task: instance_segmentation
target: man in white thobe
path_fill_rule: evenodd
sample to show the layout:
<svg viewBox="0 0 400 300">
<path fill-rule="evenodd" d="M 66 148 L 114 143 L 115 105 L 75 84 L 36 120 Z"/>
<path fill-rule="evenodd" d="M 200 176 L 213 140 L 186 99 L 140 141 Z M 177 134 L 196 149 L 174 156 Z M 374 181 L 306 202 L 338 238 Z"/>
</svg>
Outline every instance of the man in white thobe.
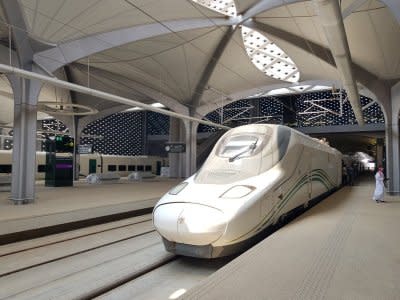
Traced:
<svg viewBox="0 0 400 300">
<path fill-rule="evenodd" d="M 383 197 L 384 199 L 384 177 L 383 168 L 379 166 L 378 171 L 375 176 L 376 181 L 376 185 L 373 197 L 373 201 L 374 199 L 377 203 L 381 202 L 384 202 Z"/>
</svg>

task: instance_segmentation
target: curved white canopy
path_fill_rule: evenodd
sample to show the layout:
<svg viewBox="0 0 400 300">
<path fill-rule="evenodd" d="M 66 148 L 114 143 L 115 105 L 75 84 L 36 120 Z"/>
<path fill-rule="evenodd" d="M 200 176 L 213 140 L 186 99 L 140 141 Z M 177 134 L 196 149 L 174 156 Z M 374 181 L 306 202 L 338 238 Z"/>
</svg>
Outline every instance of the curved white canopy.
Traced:
<svg viewBox="0 0 400 300">
<path fill-rule="evenodd" d="M 284 85 L 291 88 L 297 80 L 301 86 L 305 82 L 337 82 L 341 79 L 331 55 L 330 46 L 312 1 L 299 1 L 299 0 L 18 0 L 26 26 L 27 36 L 41 46 L 34 49 L 36 62 L 52 71 L 59 69 L 58 77 L 66 71 L 70 75 L 64 76 L 69 81 L 87 86 L 90 81 L 97 88 L 147 103 L 160 102 L 174 110 L 183 105 L 192 110 L 197 107 L 218 105 L 223 97 L 228 99 L 240 94 L 243 97 L 272 90 L 273 86 Z M 400 6 L 396 0 L 365 0 L 366 1 L 341 0 L 344 24 L 353 64 L 360 66 L 363 72 L 379 81 L 392 83 L 400 78 Z M 259 71 L 261 62 L 255 67 L 249 56 L 248 46 L 242 39 L 241 27 L 244 29 L 248 21 L 258 28 L 252 27 L 256 33 L 268 38 L 268 48 L 281 49 L 286 58 L 283 59 L 283 68 L 275 69 L 275 65 L 271 65 L 268 70 Z M 77 95 L 74 95 L 74 102 L 88 104 L 97 101 L 96 109 L 107 109 L 114 104 Z M 9 25 L 3 11 L 0 16 L 0 37 L 4 48 L 8 42 Z M 209 9 L 206 4 L 221 3 L 215 10 Z M 282 70 L 274 74 L 270 67 L 273 66 L 275 70 Z"/>
</svg>

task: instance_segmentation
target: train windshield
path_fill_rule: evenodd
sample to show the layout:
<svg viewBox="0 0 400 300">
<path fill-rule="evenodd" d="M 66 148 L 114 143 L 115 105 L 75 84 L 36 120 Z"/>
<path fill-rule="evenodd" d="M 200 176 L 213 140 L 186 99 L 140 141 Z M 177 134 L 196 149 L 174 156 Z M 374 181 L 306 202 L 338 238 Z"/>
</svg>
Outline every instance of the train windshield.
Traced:
<svg viewBox="0 0 400 300">
<path fill-rule="evenodd" d="M 211 154 L 197 174 L 195 178 L 195 182 L 200 183 L 224 184 L 233 182 L 257 175 L 259 174 L 262 163 L 261 153 L 263 148 L 267 145 L 270 140 L 270 134 L 264 130 L 264 132 L 244 132 L 228 135 L 218 142 L 214 154 L 216 155 Z"/>
<path fill-rule="evenodd" d="M 260 136 L 252 134 L 253 135 L 242 135 L 232 136 L 226 139 L 220 146 L 217 150 L 217 155 L 221 157 L 228 157 L 230 162 L 244 157 L 248 157 L 256 153 L 257 148 L 261 143 L 262 140 Z"/>
</svg>

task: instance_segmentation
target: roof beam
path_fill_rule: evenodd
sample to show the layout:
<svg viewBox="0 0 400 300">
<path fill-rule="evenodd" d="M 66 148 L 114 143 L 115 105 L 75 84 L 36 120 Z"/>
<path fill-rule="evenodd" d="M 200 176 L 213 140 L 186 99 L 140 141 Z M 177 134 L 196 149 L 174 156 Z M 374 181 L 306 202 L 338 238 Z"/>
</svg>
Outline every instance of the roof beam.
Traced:
<svg viewBox="0 0 400 300">
<path fill-rule="evenodd" d="M 354 0 L 342 13 L 342 18 L 344 19 L 346 18 L 363 5 L 370 0 Z"/>
<path fill-rule="evenodd" d="M 253 20 L 249 20 L 242 24 L 250 28 L 258 30 L 281 39 L 306 51 L 329 64 L 336 67 L 333 56 L 331 52 L 328 48 L 322 46 L 314 42 L 279 28 L 263 23 Z"/>
<path fill-rule="evenodd" d="M 263 32 L 271 36 L 278 38 L 295 46 L 302 49 L 334 67 L 336 67 L 335 61 L 330 49 L 320 45 L 312 41 L 299 36 L 292 33 L 270 25 L 256 21 L 246 21 L 243 25 Z M 356 80 L 362 84 L 367 87 L 373 82 L 379 80 L 379 79 L 376 75 L 371 73 L 357 64 L 353 63 L 352 65 L 356 76 Z"/>
<path fill-rule="evenodd" d="M 334 58 L 339 75 L 340 76 L 352 107 L 356 118 L 359 125 L 364 125 L 363 115 L 360 102 L 360 98 L 353 72 L 351 56 L 340 8 L 338 1 L 326 0 L 313 0 L 326 36 L 330 48 Z"/>
<path fill-rule="evenodd" d="M 193 19 L 187 19 L 168 21 L 161 23 L 155 23 L 139 25 L 127 28 L 120 29 L 104 33 L 95 34 L 71 41 L 62 43 L 50 49 L 36 53 L 33 60 L 48 71 L 53 72 L 59 68 L 70 63 L 77 61 L 85 57 L 113 48 L 122 46 L 134 42 L 176 32 L 220 26 L 225 26 L 234 25 L 236 21 L 232 19 L 220 18 L 204 19 L 197 18 Z M 8 0 L 12 2 L 15 0 Z"/>
<path fill-rule="evenodd" d="M 0 4 L 3 10 L 7 21 L 12 29 L 12 35 L 14 44 L 15 46 L 21 68 L 32 70 L 32 59 L 34 52 L 31 45 L 30 39 L 28 35 L 28 31 L 23 14 L 19 1 L 11 0 L 1 0 Z"/>
<path fill-rule="evenodd" d="M 192 99 L 190 103 L 190 112 L 193 116 L 200 103 L 201 98 L 210 79 L 216 66 L 222 55 L 226 47 L 230 41 L 237 27 L 230 26 L 227 30 L 217 46 L 214 51 L 198 82 L 193 94 Z"/>
<path fill-rule="evenodd" d="M 151 106 L 138 101 L 115 95 L 109 93 L 79 85 L 75 84 L 62 80 L 33 72 L 17 68 L 2 64 L 0 64 L 0 72 L 7 74 L 13 74 L 19 77 L 29 79 L 33 79 L 42 82 L 48 83 L 54 86 L 66 89 L 80 93 L 107 100 L 115 102 L 124 105 L 133 106 L 137 106 L 147 110 L 166 115 L 171 117 L 199 123 L 224 129 L 230 129 L 229 127 L 219 124 L 203 120 L 186 115 L 163 109 Z"/>
<path fill-rule="evenodd" d="M 267 24 L 255 21 L 248 21 L 243 24 L 246 26 L 266 33 L 270 35 L 285 41 L 304 50 L 305 51 L 315 56 L 325 62 L 335 67 L 336 67 L 335 61 L 330 49 L 329 49 L 311 41 L 299 36 L 281 29 L 272 26 Z M 357 64 L 353 63 L 352 62 L 351 66 L 354 71 L 355 79 L 366 87 L 370 87 L 375 84 L 380 80 L 376 75 L 371 73 Z"/>
</svg>

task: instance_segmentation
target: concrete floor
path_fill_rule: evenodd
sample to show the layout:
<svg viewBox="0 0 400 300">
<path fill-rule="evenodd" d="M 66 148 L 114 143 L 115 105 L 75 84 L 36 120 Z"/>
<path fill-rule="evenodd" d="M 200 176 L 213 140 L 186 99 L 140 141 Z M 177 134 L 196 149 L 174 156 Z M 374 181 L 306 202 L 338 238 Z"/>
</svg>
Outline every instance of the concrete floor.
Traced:
<svg viewBox="0 0 400 300">
<path fill-rule="evenodd" d="M 198 286 L 183 295 L 183 299 L 343 299 L 400 299 L 400 197 L 386 196 L 386 203 L 378 204 L 371 200 L 375 184 L 371 178 L 352 187 L 345 187 L 329 197 L 209 277 Z"/>
<path fill-rule="evenodd" d="M 90 185 L 84 182 L 76 182 L 73 187 L 45 187 L 42 183 L 38 183 L 36 189 L 36 198 L 34 203 L 25 205 L 14 205 L 9 199 L 9 192 L 0 192 L 0 236 L 11 233 L 71 222 L 129 211 L 151 207 L 159 200 L 161 196 L 182 180 L 172 180 L 164 178 L 138 182 L 130 182 L 125 180 L 115 183 L 94 184 Z"/>
</svg>

